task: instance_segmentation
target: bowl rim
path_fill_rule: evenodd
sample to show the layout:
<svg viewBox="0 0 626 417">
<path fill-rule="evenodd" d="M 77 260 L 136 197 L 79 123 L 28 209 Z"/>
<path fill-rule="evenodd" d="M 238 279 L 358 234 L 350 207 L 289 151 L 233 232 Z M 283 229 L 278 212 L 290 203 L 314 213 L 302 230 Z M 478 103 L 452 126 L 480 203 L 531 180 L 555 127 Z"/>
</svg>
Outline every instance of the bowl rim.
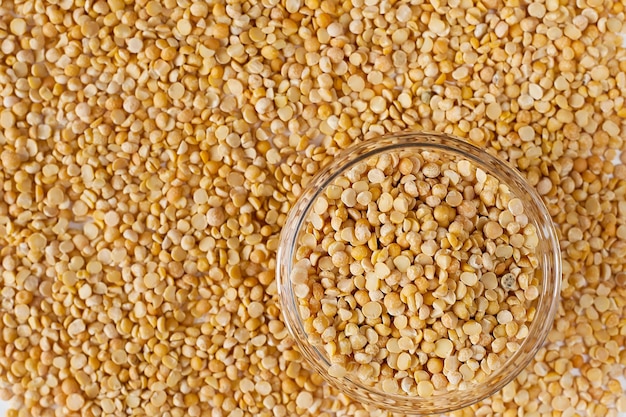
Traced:
<svg viewBox="0 0 626 417">
<path fill-rule="evenodd" d="M 391 411 L 412 414 L 445 413 L 471 405 L 497 392 L 516 377 L 531 361 L 544 342 L 552 326 L 559 302 L 562 275 L 561 254 L 556 230 L 545 204 L 535 189 L 529 185 L 520 173 L 506 162 L 459 138 L 446 134 L 430 132 L 404 132 L 386 135 L 360 142 L 340 152 L 333 161 L 322 169 L 311 179 L 290 211 L 281 232 L 278 246 L 276 271 L 277 289 L 282 315 L 288 330 L 306 361 L 331 384 L 355 400 Z M 526 210 L 531 210 L 533 216 L 527 215 L 534 225 L 540 238 L 539 243 L 543 248 L 539 266 L 545 276 L 553 279 L 542 279 L 540 295 L 536 303 L 536 314 L 529 326 L 529 334 L 522 342 L 519 349 L 481 383 L 467 390 L 457 390 L 427 398 L 414 397 L 398 394 L 387 394 L 347 377 L 337 378 L 330 376 L 327 370 L 330 365 L 326 354 L 306 340 L 306 336 L 289 275 L 292 268 L 299 233 L 318 196 L 339 176 L 358 163 L 372 156 L 404 149 L 445 151 L 461 158 L 465 158 L 495 177 L 508 186 L 511 192 L 522 199 Z"/>
</svg>

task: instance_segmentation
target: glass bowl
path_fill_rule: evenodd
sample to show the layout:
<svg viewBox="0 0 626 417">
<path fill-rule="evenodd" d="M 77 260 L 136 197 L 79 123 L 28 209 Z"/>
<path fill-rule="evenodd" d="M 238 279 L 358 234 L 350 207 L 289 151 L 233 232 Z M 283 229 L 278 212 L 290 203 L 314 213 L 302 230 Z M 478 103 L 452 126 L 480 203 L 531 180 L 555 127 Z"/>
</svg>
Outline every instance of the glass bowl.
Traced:
<svg viewBox="0 0 626 417">
<path fill-rule="evenodd" d="M 286 324 L 306 361 L 331 384 L 357 401 L 388 411 L 415 414 L 444 413 L 470 405 L 497 392 L 527 366 L 543 343 L 553 323 L 560 293 L 561 259 L 557 236 L 549 214 L 540 197 L 518 172 L 499 159 L 472 145 L 451 136 L 432 133 L 401 133 L 364 141 L 342 152 L 311 180 L 290 212 L 280 237 L 276 275 L 281 306 Z M 403 179 L 416 183 L 416 174 L 431 187 L 429 193 L 417 195 L 408 210 L 405 203 L 400 205 L 401 216 L 393 211 L 385 218 L 382 196 L 379 165 L 393 181 L 389 186 L 409 190 Z M 383 244 L 383 228 L 395 216 L 396 230 L 424 229 L 423 239 L 436 235 L 440 245 L 435 253 L 413 235 L 393 240 L 402 244 L 391 249 L 388 238 Z M 470 230 L 482 229 L 483 236 L 495 239 L 484 244 L 482 256 L 477 254 L 480 239 L 462 245 L 446 233 L 446 224 L 457 219 Z M 365 217 L 368 205 L 378 197 L 376 216 L 370 227 L 375 243 L 367 236 L 355 237 L 356 219 Z M 453 190 L 460 180 L 449 168 L 479 184 L 461 187 L 462 194 L 450 191 L 445 198 L 428 199 L 427 194 L 436 195 L 433 186 L 442 181 Z M 421 296 L 415 296 L 413 286 L 403 299 L 402 314 L 391 304 L 386 304 L 388 293 L 402 291 L 416 280 Z M 375 265 L 381 258 L 389 266 L 388 256 L 393 256 L 394 266 L 400 249 L 409 251 L 390 276 L 388 267 L 382 266 L 383 274 L 379 276 Z M 526 317 L 495 313 L 502 305 L 514 312 L 517 298 L 523 301 Z M 323 241 L 327 235 L 332 243 L 340 235 L 346 237 L 343 246 L 334 246 L 350 257 L 339 255 L 335 265 L 334 250 Z M 339 191 L 358 187 L 346 180 L 360 181 L 358 190 L 372 190 L 356 203 L 353 191 L 339 195 Z M 532 249 L 519 249 L 518 226 L 533 236 L 522 240 Z M 459 206 L 459 196 L 475 201 L 476 213 Z M 487 183 L 497 185 L 496 198 L 505 202 L 491 205 Z M 510 225 L 511 217 L 492 207 L 507 204 L 517 225 Z M 476 301 L 466 303 L 467 309 L 450 310 L 472 293 Z M 494 232 L 485 224 L 494 218 L 505 226 Z M 433 161 L 440 165 L 438 179 L 426 165 Z M 435 308 L 433 300 L 441 297 L 447 300 L 447 310 L 441 303 Z M 417 309 L 411 296 L 429 306 Z M 444 220 L 435 213 L 439 205 L 443 206 Z M 452 340 L 453 351 L 448 342 L 439 342 L 437 338 Z M 506 246 L 518 248 L 514 256 Z M 489 353 L 496 354 L 491 363 L 487 361 Z M 442 311 L 452 311 L 444 321 Z M 519 261 L 521 250 L 528 261 Z M 480 334 L 476 335 L 475 323 L 480 324 Z M 332 225 L 332 215 L 341 219 Z M 408 317 L 396 322 L 398 314 Z M 328 209 L 328 200 L 337 204 Z M 341 220 L 347 226 L 339 231 Z M 356 240 L 369 238 L 366 244 Z M 380 251 L 387 248 L 383 259 Z M 356 250 L 357 245 L 369 248 Z M 316 323 L 312 318 L 322 316 Z"/>
</svg>

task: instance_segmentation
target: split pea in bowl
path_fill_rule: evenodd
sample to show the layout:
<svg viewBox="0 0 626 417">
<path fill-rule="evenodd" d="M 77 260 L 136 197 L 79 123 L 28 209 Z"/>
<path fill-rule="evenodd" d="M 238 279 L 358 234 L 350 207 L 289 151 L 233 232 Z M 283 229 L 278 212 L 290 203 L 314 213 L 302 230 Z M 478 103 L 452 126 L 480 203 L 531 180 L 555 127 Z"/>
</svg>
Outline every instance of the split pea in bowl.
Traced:
<svg viewBox="0 0 626 417">
<path fill-rule="evenodd" d="M 286 324 L 307 362 L 333 385 L 357 401 L 390 411 L 418 414 L 442 413 L 468 406 L 496 392 L 513 379 L 533 358 L 550 330 L 557 307 L 561 280 L 561 260 L 558 240 L 548 211 L 539 196 L 519 173 L 499 159 L 459 139 L 435 133 L 403 133 L 363 142 L 345 151 L 312 179 L 291 211 L 282 232 L 278 252 L 277 278 L 280 301 Z"/>
</svg>

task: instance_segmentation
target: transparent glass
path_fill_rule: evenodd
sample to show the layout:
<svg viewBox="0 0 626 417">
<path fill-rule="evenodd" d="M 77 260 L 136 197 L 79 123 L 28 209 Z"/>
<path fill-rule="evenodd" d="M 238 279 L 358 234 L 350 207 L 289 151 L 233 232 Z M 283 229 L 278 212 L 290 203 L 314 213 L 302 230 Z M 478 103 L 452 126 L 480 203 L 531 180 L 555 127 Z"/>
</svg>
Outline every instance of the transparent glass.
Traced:
<svg viewBox="0 0 626 417">
<path fill-rule="evenodd" d="M 553 323 L 559 299 L 561 280 L 561 256 L 557 236 L 550 216 L 541 198 L 519 173 L 504 162 L 480 149 L 459 139 L 447 135 L 431 133 L 402 133 L 365 141 L 339 154 L 333 162 L 322 170 L 312 179 L 291 211 L 281 234 L 278 252 L 277 278 L 278 290 L 284 319 L 304 358 L 330 383 L 357 401 L 390 411 L 414 414 L 432 414 L 449 412 L 470 405 L 487 397 L 500 390 L 528 365 L 542 345 Z M 383 153 L 421 151 L 439 152 L 454 157 L 467 159 L 508 186 L 512 194 L 522 199 L 529 222 L 535 225 L 539 239 L 539 245 L 536 253 L 539 263 L 536 273 L 540 280 L 540 294 L 536 302 L 536 314 L 529 327 L 529 333 L 518 351 L 511 355 L 498 370 L 494 372 L 483 381 L 466 390 L 457 390 L 427 398 L 389 394 L 363 384 L 349 372 L 345 377 L 337 378 L 329 375 L 328 370 L 331 364 L 325 352 L 309 343 L 299 312 L 296 298 L 289 278 L 301 231 L 316 198 L 340 175 L 358 163 Z"/>
</svg>

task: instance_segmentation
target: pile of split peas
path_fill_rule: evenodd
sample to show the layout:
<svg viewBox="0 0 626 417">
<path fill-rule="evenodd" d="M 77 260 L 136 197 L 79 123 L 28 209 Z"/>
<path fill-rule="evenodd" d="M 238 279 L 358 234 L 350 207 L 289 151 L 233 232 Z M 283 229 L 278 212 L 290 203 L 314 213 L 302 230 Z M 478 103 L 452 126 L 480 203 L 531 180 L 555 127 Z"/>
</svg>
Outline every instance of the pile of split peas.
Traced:
<svg viewBox="0 0 626 417">
<path fill-rule="evenodd" d="M 290 276 L 304 330 L 313 346 L 320 348 L 330 360 L 329 374 L 339 379 L 351 373 L 353 378 L 382 392 L 426 398 L 458 389 L 469 390 L 499 369 L 529 335 L 529 324 L 535 319 L 541 275 L 538 252 L 539 239 L 535 225 L 529 222 L 522 200 L 511 192 L 508 186 L 468 160 L 438 151 L 388 151 L 360 162 L 337 177 L 316 199 L 299 235 L 295 253 L 295 264 Z"/>
<path fill-rule="evenodd" d="M 613 416 L 626 409 L 626 398 L 620 380 L 626 372 L 626 124 L 626 51 L 622 46 L 624 3 L 610 0 L 397 0 L 241 0 L 149 0 L 3 0 L 0 5 L 0 399 L 13 401 L 8 416 L 109 416 L 142 415 L 173 417 L 387 416 L 385 410 L 368 410 L 331 388 L 304 364 L 282 321 L 274 276 L 278 238 L 288 212 L 312 176 L 353 142 L 407 129 L 445 132 L 459 136 L 516 166 L 541 194 L 558 229 L 563 256 L 562 296 L 554 327 L 532 364 L 501 392 L 454 416 Z"/>
</svg>

